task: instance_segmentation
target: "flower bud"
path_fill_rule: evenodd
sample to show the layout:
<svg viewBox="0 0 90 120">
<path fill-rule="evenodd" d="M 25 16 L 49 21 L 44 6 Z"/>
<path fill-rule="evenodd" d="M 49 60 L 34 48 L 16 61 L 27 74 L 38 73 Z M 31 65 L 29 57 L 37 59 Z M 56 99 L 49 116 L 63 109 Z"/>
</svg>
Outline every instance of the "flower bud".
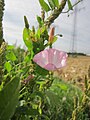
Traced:
<svg viewBox="0 0 90 120">
<path fill-rule="evenodd" d="M 51 27 L 50 32 L 49 39 L 49 43 L 52 43 L 54 37 L 54 33 L 55 29 L 54 27 Z"/>
</svg>

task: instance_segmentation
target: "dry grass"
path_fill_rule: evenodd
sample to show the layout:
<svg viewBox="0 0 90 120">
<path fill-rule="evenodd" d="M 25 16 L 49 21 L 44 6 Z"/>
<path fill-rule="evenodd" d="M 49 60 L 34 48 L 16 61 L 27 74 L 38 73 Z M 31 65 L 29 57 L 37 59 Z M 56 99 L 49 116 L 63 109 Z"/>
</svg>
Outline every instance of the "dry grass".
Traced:
<svg viewBox="0 0 90 120">
<path fill-rule="evenodd" d="M 68 65 L 64 68 L 63 68 L 60 70 L 55 71 L 55 75 L 64 80 L 73 82 L 74 83 L 75 83 L 80 86 L 83 87 L 84 79 L 85 79 L 85 75 L 88 76 L 88 69 L 90 65 L 90 57 L 86 56 L 79 56 L 75 58 L 71 57 L 68 57 L 67 64 Z"/>
</svg>

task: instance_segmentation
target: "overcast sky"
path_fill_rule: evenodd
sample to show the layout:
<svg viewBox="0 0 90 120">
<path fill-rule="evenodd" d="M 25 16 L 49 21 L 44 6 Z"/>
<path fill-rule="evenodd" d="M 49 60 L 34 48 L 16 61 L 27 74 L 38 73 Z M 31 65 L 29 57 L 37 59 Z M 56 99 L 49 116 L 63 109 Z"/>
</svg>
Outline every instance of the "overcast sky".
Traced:
<svg viewBox="0 0 90 120">
<path fill-rule="evenodd" d="M 33 25 L 37 28 L 37 26 L 36 15 L 40 15 L 40 6 L 38 0 L 5 0 L 5 5 L 4 18 L 3 22 L 4 34 L 4 39 L 10 44 L 14 44 L 17 40 L 17 45 L 19 45 L 23 46 L 24 45 L 22 37 L 22 33 L 24 26 L 23 16 L 26 15 L 29 21 L 30 27 L 34 26 Z M 85 0 L 77 6 L 78 11 L 77 14 L 77 15 L 76 34 L 74 48 L 76 52 L 90 53 L 90 0 Z M 74 20 L 74 13 L 72 12 L 70 12 L 70 16 L 68 18 L 68 14 L 62 14 L 57 18 L 59 19 L 55 20 L 54 25 L 56 26 L 55 29 L 55 33 L 62 34 L 63 34 L 63 36 L 62 38 L 58 38 L 57 42 L 55 43 L 53 47 L 57 49 L 59 49 L 67 52 L 72 50 L 72 43 L 73 35 L 72 37 L 73 32 Z M 73 3 L 76 0 L 72 0 Z"/>
</svg>

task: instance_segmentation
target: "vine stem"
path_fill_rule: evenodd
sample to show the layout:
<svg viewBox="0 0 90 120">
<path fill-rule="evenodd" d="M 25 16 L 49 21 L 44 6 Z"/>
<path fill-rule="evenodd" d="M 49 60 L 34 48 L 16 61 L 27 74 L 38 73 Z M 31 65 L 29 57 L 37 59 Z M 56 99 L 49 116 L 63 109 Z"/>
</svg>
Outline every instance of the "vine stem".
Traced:
<svg viewBox="0 0 90 120">
<path fill-rule="evenodd" d="M 69 8 L 67 11 L 63 12 L 62 12 L 66 4 L 67 0 L 62 0 L 60 3 L 59 7 L 53 10 L 53 11 L 49 17 L 44 21 L 45 26 L 47 26 L 49 28 L 52 23 L 53 23 L 56 18 L 58 18 L 58 16 L 62 13 L 66 13 L 70 11 Z M 84 0 L 79 0 L 79 1 L 75 3 L 72 7 L 76 6 L 79 2 L 83 1 Z"/>
<path fill-rule="evenodd" d="M 81 0 L 77 1 L 73 6 L 72 4 L 72 8 L 76 6 L 76 5 L 82 1 L 84 0 Z M 67 13 L 71 10 L 69 8 L 67 11 L 61 12 L 63 13 Z"/>
<path fill-rule="evenodd" d="M 49 29 L 49 27 L 59 15 L 60 15 L 66 4 L 67 0 L 62 0 L 58 8 L 53 11 L 50 16 L 46 19 L 44 23 L 45 23 L 45 24 Z"/>
</svg>

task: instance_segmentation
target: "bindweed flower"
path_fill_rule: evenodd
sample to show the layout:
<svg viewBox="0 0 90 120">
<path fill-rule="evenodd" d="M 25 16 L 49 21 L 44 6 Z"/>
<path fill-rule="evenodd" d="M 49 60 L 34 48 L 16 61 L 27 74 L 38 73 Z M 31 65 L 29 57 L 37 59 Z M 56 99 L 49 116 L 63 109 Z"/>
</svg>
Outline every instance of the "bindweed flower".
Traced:
<svg viewBox="0 0 90 120">
<path fill-rule="evenodd" d="M 34 56 L 33 61 L 35 62 L 41 67 L 47 70 L 54 70 L 64 67 L 66 64 L 67 53 L 65 52 L 50 48 L 45 50 L 44 50 Z"/>
</svg>

